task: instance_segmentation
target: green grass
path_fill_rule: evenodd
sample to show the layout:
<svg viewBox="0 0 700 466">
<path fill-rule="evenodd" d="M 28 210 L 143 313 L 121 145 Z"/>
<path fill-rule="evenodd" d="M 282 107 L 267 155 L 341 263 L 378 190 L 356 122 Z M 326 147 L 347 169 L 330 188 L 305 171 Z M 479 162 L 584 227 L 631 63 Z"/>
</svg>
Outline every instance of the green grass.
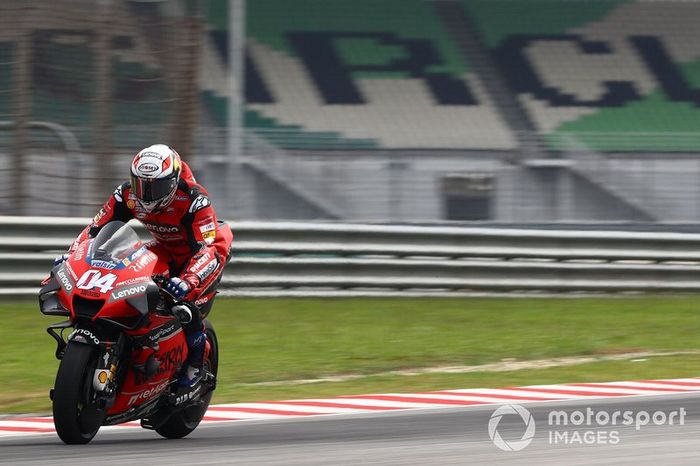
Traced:
<svg viewBox="0 0 700 466">
<path fill-rule="evenodd" d="M 234 383 L 218 387 L 212 403 L 221 403 L 235 401 L 246 402 L 270 400 L 297 399 L 343 395 L 413 392 L 470 388 L 488 388 L 556 383 L 566 383 L 600 381 L 635 380 L 650 378 L 667 378 L 696 377 L 700 375 L 700 355 L 684 355 L 682 356 L 653 357 L 642 360 L 608 361 L 545 369 L 536 369 L 502 372 L 483 372 L 456 374 L 445 373 L 410 376 L 369 376 L 360 380 L 344 382 L 330 382 L 299 385 L 259 386 Z"/>
<path fill-rule="evenodd" d="M 524 360 L 565 356 L 598 355 L 644 350 L 661 351 L 700 349 L 700 321 L 695 297 L 639 297 L 599 299 L 241 299 L 219 300 L 211 316 L 219 336 L 221 349 L 219 382 L 215 403 L 384 391 L 405 391 L 574 381 L 693 376 L 699 373 L 700 356 L 692 355 L 652 358 L 645 362 L 602 362 L 550 369 L 492 373 L 436 374 L 413 376 L 377 376 L 373 374 L 400 369 L 448 365 L 469 365 L 496 362 L 506 358 Z M 49 411 L 48 389 L 52 386 L 58 362 L 53 358 L 55 343 L 44 331 L 47 324 L 58 319 L 41 316 L 34 303 L 0 304 L 0 350 L 0 412 Z M 364 374 L 368 376 L 347 382 L 299 385 L 261 386 L 256 383 L 321 377 L 340 374 Z"/>
</svg>

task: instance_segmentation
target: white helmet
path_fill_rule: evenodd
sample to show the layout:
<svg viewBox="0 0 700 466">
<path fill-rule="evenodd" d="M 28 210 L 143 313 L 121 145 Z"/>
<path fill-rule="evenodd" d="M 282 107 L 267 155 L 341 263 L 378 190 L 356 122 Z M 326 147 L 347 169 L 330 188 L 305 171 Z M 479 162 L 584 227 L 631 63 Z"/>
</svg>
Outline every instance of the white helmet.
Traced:
<svg viewBox="0 0 700 466">
<path fill-rule="evenodd" d="M 154 212 L 162 209 L 171 203 L 176 193 L 181 171 L 181 162 L 178 153 L 166 145 L 160 144 L 155 144 L 140 151 L 135 157 L 131 165 L 131 188 L 139 203 L 147 213 Z"/>
</svg>

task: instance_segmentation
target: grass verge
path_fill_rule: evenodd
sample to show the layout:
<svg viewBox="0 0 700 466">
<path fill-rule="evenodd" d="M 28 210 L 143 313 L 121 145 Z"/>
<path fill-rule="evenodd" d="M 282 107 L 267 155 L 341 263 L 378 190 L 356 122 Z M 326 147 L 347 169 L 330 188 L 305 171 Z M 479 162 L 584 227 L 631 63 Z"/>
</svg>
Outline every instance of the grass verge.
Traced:
<svg viewBox="0 0 700 466">
<path fill-rule="evenodd" d="M 700 317 L 697 311 L 697 298 L 668 296 L 596 299 L 220 299 L 211 316 L 220 339 L 221 357 L 219 381 L 215 403 L 384 391 L 401 392 L 457 388 L 505 386 L 538 383 L 688 376 L 700 375 L 700 356 L 690 355 L 650 358 L 643 362 L 611 361 L 556 368 L 501 372 L 404 376 L 373 376 L 386 371 L 434 366 L 487 364 L 505 359 L 527 360 L 569 356 L 612 354 L 639 351 L 700 350 Z M 58 363 L 53 356 L 55 343 L 43 330 L 54 319 L 41 315 L 34 303 L 0 304 L 0 350 L 0 413 L 49 411 L 48 390 L 52 385 Z M 298 385 L 261 386 L 254 383 L 314 378 L 341 374 L 363 374 L 367 377 L 345 382 Z"/>
</svg>

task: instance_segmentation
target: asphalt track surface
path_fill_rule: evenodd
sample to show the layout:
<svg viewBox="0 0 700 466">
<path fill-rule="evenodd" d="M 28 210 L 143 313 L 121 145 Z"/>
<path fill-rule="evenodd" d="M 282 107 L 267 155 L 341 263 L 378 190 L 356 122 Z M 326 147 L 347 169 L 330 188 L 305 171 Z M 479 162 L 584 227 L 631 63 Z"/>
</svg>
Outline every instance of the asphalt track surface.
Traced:
<svg viewBox="0 0 700 466">
<path fill-rule="evenodd" d="M 533 441 L 522 450 L 508 452 L 498 449 L 490 439 L 487 425 L 497 406 L 475 406 L 464 408 L 425 409 L 368 414 L 336 415 L 280 420 L 250 421 L 202 426 L 184 440 L 165 440 L 153 432 L 139 429 L 99 433 L 88 446 L 66 446 L 53 434 L 0 438 L 0 464 L 17 465 L 88 465 L 101 464 L 118 465 L 229 464 L 252 465 L 452 465 L 456 464 L 589 465 L 700 465 L 700 393 L 686 395 L 640 396 L 621 399 L 606 399 L 527 403 L 521 404 L 531 412 L 537 427 Z M 634 426 L 549 426 L 548 419 L 551 410 L 584 411 L 588 408 L 598 411 L 660 411 L 667 413 L 685 408 L 684 425 L 648 425 L 636 430 Z M 554 430 L 565 432 L 574 440 L 574 430 L 582 437 L 589 430 L 610 440 L 610 431 L 617 431 L 619 443 L 551 443 L 549 433 Z M 525 431 L 525 424 L 519 415 L 506 415 L 501 420 L 497 430 L 505 440 L 520 440 Z"/>
</svg>

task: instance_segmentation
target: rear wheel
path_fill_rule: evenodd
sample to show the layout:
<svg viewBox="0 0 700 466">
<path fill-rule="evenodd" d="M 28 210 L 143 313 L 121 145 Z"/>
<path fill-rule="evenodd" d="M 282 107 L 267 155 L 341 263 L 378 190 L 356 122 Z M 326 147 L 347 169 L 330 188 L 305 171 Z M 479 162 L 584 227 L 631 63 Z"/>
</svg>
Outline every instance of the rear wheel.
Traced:
<svg viewBox="0 0 700 466">
<path fill-rule="evenodd" d="M 59 367 L 55 382 L 53 400 L 53 417 L 56 430 L 61 440 L 67 444 L 86 444 L 96 435 L 104 419 L 106 412 L 97 408 L 93 403 L 94 391 L 92 384 L 93 375 L 96 365 L 96 347 L 74 342 L 69 342 L 67 346 Z"/>
<path fill-rule="evenodd" d="M 200 403 L 188 407 L 173 415 L 163 424 L 155 429 L 157 433 L 166 438 L 174 439 L 184 437 L 189 434 L 199 425 L 207 410 L 213 394 L 212 390 L 200 399 Z M 204 362 L 204 369 L 216 376 L 218 371 L 218 341 L 213 327 L 209 321 L 205 320 L 207 338 L 211 346 L 211 350 L 208 357 Z"/>
</svg>

